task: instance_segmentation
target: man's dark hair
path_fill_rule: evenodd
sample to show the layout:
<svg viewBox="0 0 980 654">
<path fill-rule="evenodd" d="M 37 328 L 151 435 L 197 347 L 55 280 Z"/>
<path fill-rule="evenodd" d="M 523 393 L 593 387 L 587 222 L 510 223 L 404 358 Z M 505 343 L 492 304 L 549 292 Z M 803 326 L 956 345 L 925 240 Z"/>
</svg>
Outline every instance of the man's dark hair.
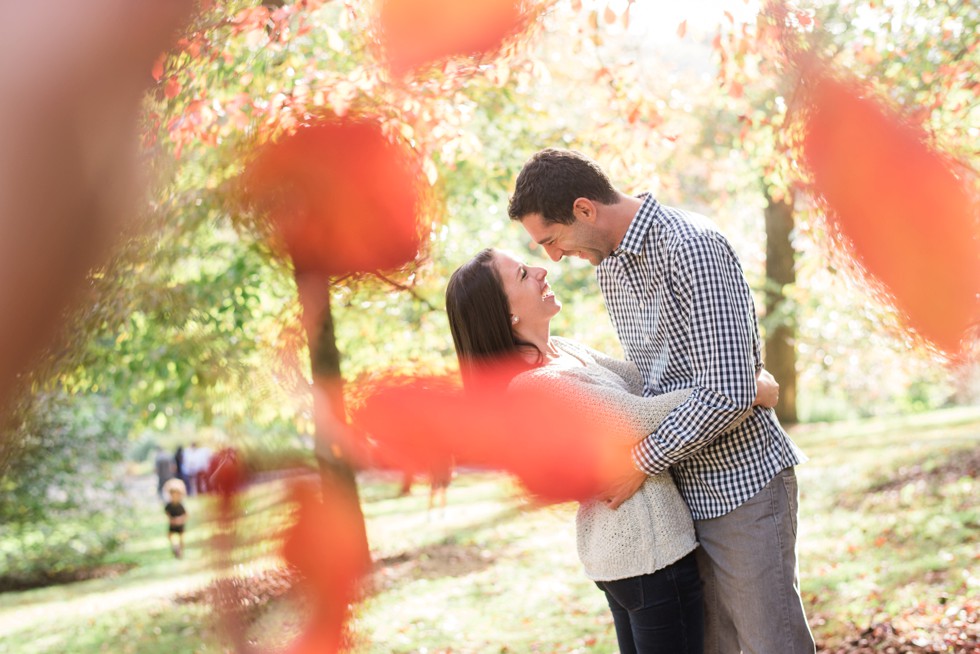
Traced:
<svg viewBox="0 0 980 654">
<path fill-rule="evenodd" d="M 540 214 L 546 223 L 570 224 L 574 222 L 573 207 L 575 199 L 582 197 L 604 204 L 615 204 L 619 197 L 617 192 L 605 174 L 595 162 L 575 150 L 544 149 L 535 154 L 525 164 L 518 176 L 515 186 L 515 191 L 509 202 L 508 212 L 510 219 L 520 221 L 529 214 Z"/>
</svg>

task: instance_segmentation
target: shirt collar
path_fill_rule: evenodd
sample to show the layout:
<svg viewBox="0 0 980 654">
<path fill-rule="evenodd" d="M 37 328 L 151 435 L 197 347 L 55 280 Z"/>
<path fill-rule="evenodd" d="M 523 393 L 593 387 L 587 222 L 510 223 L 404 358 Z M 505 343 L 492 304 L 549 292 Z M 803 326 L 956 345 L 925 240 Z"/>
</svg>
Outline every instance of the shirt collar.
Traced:
<svg viewBox="0 0 980 654">
<path fill-rule="evenodd" d="M 659 210 L 659 204 L 650 192 L 644 192 L 636 197 L 644 199 L 631 223 L 619 246 L 612 253 L 615 257 L 624 254 L 641 255 L 643 244 L 653 224 L 655 217 Z"/>
</svg>

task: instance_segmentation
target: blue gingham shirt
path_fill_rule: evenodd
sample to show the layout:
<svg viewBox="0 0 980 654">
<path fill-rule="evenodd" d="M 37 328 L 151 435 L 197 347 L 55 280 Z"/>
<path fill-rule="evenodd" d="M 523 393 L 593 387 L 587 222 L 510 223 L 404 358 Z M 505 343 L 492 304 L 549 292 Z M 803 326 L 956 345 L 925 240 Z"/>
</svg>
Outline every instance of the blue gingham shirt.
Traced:
<svg viewBox="0 0 980 654">
<path fill-rule="evenodd" d="M 693 387 L 692 396 L 665 419 L 659 429 L 634 447 L 633 457 L 636 467 L 651 476 L 669 468 L 695 519 L 708 519 L 726 514 L 760 491 L 779 471 L 806 460 L 782 429 L 772 409 L 757 408 L 735 431 L 723 433 L 755 401 L 755 374 L 762 366 L 760 341 L 753 299 L 734 249 L 712 223 L 702 216 L 660 205 L 651 195 L 646 195 L 620 246 L 597 267 L 597 278 L 604 300 L 628 359 L 636 363 L 645 381 L 645 396 Z"/>
</svg>

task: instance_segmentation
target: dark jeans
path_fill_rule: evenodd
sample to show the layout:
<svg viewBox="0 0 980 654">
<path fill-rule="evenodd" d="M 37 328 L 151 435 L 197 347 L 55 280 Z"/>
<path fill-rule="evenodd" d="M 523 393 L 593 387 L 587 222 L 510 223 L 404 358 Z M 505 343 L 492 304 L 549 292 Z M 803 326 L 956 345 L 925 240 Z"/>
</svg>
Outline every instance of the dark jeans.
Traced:
<svg viewBox="0 0 980 654">
<path fill-rule="evenodd" d="M 694 551 L 680 560 L 655 573 L 614 581 L 595 582 L 605 592 L 613 617 L 621 654 L 702 654 L 704 643 L 704 622 L 702 588 Z"/>
</svg>

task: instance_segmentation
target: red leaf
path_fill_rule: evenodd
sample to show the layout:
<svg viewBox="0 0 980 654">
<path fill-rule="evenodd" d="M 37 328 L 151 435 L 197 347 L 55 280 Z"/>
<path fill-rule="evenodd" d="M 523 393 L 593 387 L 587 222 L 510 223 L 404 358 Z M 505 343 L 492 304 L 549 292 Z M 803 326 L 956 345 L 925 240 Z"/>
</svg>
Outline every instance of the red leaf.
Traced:
<svg viewBox="0 0 980 654">
<path fill-rule="evenodd" d="M 181 86 L 179 82 L 175 77 L 170 77 L 166 83 L 164 89 L 165 95 L 167 99 L 173 99 L 178 96 L 181 90 Z"/>
<path fill-rule="evenodd" d="M 354 417 L 355 426 L 367 432 L 377 442 L 383 463 L 406 470 L 424 470 L 440 464 L 452 457 L 458 464 L 502 470 L 515 474 L 528 490 L 543 500 L 559 502 L 593 497 L 629 465 L 627 439 L 570 404 L 567 400 L 542 391 L 507 393 L 500 390 L 512 376 L 514 368 L 505 368 L 488 373 L 482 390 L 459 391 L 449 388 L 446 380 L 428 378 L 393 385 L 373 393 Z"/>
<path fill-rule="evenodd" d="M 164 72 L 164 65 L 166 58 L 166 53 L 161 53 L 155 61 L 151 70 L 151 74 L 154 80 L 158 82 L 162 79 Z"/>
<path fill-rule="evenodd" d="M 417 215 L 420 203 L 421 177 L 417 158 L 406 148 L 385 136 L 378 123 L 345 119 L 304 127 L 263 149 L 248 168 L 245 175 L 247 193 L 258 206 L 267 210 L 298 272 L 313 271 L 333 275 L 393 268 L 411 261 L 417 253 L 420 243 Z"/>
<path fill-rule="evenodd" d="M 315 487 L 311 484 L 297 483 L 291 489 L 292 499 L 298 503 L 297 521 L 286 532 L 282 548 L 283 559 L 299 571 L 313 601 L 305 632 L 287 650 L 293 653 L 315 652 L 321 654 L 330 654 L 340 650 L 344 625 L 349 616 L 349 606 L 355 600 L 359 581 L 370 569 L 370 559 L 362 521 L 355 498 L 342 491 L 325 493 L 326 501 L 321 502 Z"/>
<path fill-rule="evenodd" d="M 812 109 L 806 127 L 804 155 L 818 190 L 824 196 L 843 235 L 851 242 L 856 257 L 894 296 L 898 307 L 907 314 L 908 323 L 936 345 L 950 353 L 958 351 L 962 335 L 978 318 L 977 292 L 980 288 L 980 262 L 975 221 L 976 211 L 965 184 L 952 173 L 948 160 L 928 146 L 922 129 L 910 125 L 857 84 L 841 82 L 826 74 L 812 75 L 809 99 Z"/>
<path fill-rule="evenodd" d="M 387 55 L 388 65 L 393 74 L 399 75 L 448 56 L 487 53 L 498 47 L 506 37 L 517 29 L 521 19 L 520 3 L 516 0 L 468 0 L 464 3 L 457 0 L 383 0 L 379 19 L 382 43 Z"/>
</svg>

